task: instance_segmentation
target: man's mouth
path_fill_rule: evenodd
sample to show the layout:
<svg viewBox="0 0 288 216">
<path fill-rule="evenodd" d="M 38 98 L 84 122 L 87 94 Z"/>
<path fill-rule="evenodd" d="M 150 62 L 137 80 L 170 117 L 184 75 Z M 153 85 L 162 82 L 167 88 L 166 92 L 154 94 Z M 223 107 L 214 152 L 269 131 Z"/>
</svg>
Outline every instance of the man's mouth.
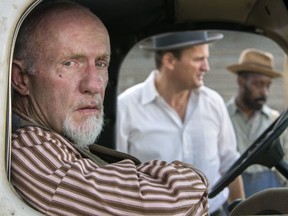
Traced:
<svg viewBox="0 0 288 216">
<path fill-rule="evenodd" d="M 75 110 L 84 114 L 88 113 L 86 114 L 96 113 L 97 111 L 97 114 L 100 110 L 100 107 L 96 105 L 87 105 L 79 107 Z"/>
<path fill-rule="evenodd" d="M 260 98 L 256 99 L 256 102 L 261 103 L 262 103 L 262 104 L 266 102 L 266 98 Z"/>
</svg>

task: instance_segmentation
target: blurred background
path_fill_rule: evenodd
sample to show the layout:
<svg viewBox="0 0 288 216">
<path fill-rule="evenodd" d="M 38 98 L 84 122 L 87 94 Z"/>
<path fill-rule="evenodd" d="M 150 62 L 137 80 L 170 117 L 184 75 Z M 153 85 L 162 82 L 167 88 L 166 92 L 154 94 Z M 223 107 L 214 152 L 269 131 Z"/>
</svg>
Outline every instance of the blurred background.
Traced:
<svg viewBox="0 0 288 216">
<path fill-rule="evenodd" d="M 270 52 L 274 55 L 275 67 L 276 70 L 283 72 L 285 55 L 283 50 L 273 41 L 263 36 L 239 32 L 219 31 L 225 35 L 223 39 L 214 43 L 210 46 L 210 56 L 209 60 L 210 66 L 210 70 L 205 77 L 205 85 L 217 91 L 224 99 L 226 103 L 232 96 L 236 95 L 237 89 L 236 76 L 228 71 L 226 67 L 231 64 L 238 62 L 241 51 L 247 48 L 255 48 Z M 126 89 L 138 83 L 143 82 L 150 73 L 155 68 L 154 59 L 154 53 L 152 52 L 141 50 L 138 43 L 129 52 L 121 66 L 118 85 L 118 95 Z M 270 89 L 270 95 L 268 98 L 267 104 L 273 108 L 281 111 L 288 107 L 287 96 L 288 98 L 287 88 L 284 83 L 285 83 L 284 78 L 278 78 L 274 79 Z"/>
</svg>

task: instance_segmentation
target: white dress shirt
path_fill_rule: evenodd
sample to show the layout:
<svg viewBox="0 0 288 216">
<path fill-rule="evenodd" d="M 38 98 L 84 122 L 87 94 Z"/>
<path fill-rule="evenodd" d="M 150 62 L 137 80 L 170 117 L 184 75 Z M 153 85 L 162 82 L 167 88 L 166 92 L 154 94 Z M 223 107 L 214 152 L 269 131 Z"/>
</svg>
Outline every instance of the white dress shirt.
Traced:
<svg viewBox="0 0 288 216">
<path fill-rule="evenodd" d="M 210 186 L 214 185 L 236 160 L 240 156 L 236 149 L 236 137 L 224 102 L 221 96 L 216 92 L 204 86 L 192 92 L 189 101 L 184 122 L 182 121 L 176 111 L 171 108 L 157 92 L 154 82 L 157 71 L 153 71 L 145 82 L 139 84 L 128 89 L 118 97 L 117 126 L 117 150 L 129 153 L 135 156 L 143 162 L 155 159 L 159 159 L 167 161 L 179 160 L 193 165 L 204 173 L 210 182 Z M 210 212 L 214 212 L 227 200 L 228 194 L 228 189 L 224 189 L 219 195 L 210 200 Z"/>
</svg>

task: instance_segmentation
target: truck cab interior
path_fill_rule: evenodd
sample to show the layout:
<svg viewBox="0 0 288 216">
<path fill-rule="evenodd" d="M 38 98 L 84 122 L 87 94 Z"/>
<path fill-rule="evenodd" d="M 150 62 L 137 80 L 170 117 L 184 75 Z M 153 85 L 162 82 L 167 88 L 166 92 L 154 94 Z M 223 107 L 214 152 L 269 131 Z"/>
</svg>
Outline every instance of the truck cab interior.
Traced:
<svg viewBox="0 0 288 216">
<path fill-rule="evenodd" d="M 110 99 L 104 101 L 105 113 L 105 125 L 98 144 L 111 148 L 115 148 L 115 127 L 117 103 L 116 103 L 121 64 L 134 45 L 152 36 L 168 32 L 192 30 L 212 30 L 242 32 L 258 35 L 269 38 L 279 45 L 287 55 L 288 51 L 288 0 L 243 0 L 239 1 L 223 0 L 155 0 L 151 1 L 143 0 L 74 0 L 92 10 L 105 24 L 110 34 L 112 59 L 109 68 L 109 81 L 105 97 Z M 11 132 L 12 128 L 11 93 L 10 79 L 11 75 L 11 64 L 15 40 L 20 26 L 28 13 L 40 4 L 44 4 L 47 0 L 0 0 L 0 63 L 0 91 L 2 103 L 0 107 L 1 136 L 0 141 L 0 215 L 35 215 L 39 214 L 18 197 L 9 181 Z M 253 164 L 259 163 L 270 168 L 274 167 L 288 179 L 288 165 L 284 159 L 284 153 L 278 138 L 288 126 L 288 109 L 284 109 L 281 115 L 247 150 L 231 168 L 229 172 L 218 182 L 209 194 L 210 198 L 214 196 L 231 182 L 248 167 Z M 231 215 L 271 215 L 288 214 L 288 188 L 277 188 L 264 191 L 237 204 L 231 211 Z M 284 76 L 286 87 L 288 84 L 288 69 Z M 288 104 L 288 86 L 283 90 L 286 94 L 286 104 Z"/>
</svg>

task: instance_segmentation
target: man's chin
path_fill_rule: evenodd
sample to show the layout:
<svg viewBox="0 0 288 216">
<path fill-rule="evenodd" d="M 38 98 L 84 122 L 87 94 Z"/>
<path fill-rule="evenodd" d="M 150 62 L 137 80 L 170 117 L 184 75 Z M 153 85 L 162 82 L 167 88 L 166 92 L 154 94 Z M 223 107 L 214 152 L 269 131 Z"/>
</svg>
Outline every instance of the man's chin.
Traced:
<svg viewBox="0 0 288 216">
<path fill-rule="evenodd" d="M 86 119 L 84 123 L 81 124 L 81 125 L 73 121 L 71 118 L 67 118 L 64 123 L 63 128 L 64 131 L 66 136 L 78 146 L 83 147 L 87 146 L 94 143 L 97 139 L 102 129 L 103 123 L 103 117 L 97 118 L 94 116 L 91 117 Z"/>
<path fill-rule="evenodd" d="M 254 105 L 253 108 L 253 109 L 257 110 L 261 110 L 263 107 L 265 103 L 258 103 Z"/>
<path fill-rule="evenodd" d="M 75 126 L 76 127 L 83 127 L 83 125 L 85 125 L 88 120 L 89 122 L 89 119 L 99 119 L 99 115 L 97 113 L 97 115 L 94 113 L 87 113 L 79 115 L 74 115 L 72 118 L 73 123 Z"/>
</svg>

